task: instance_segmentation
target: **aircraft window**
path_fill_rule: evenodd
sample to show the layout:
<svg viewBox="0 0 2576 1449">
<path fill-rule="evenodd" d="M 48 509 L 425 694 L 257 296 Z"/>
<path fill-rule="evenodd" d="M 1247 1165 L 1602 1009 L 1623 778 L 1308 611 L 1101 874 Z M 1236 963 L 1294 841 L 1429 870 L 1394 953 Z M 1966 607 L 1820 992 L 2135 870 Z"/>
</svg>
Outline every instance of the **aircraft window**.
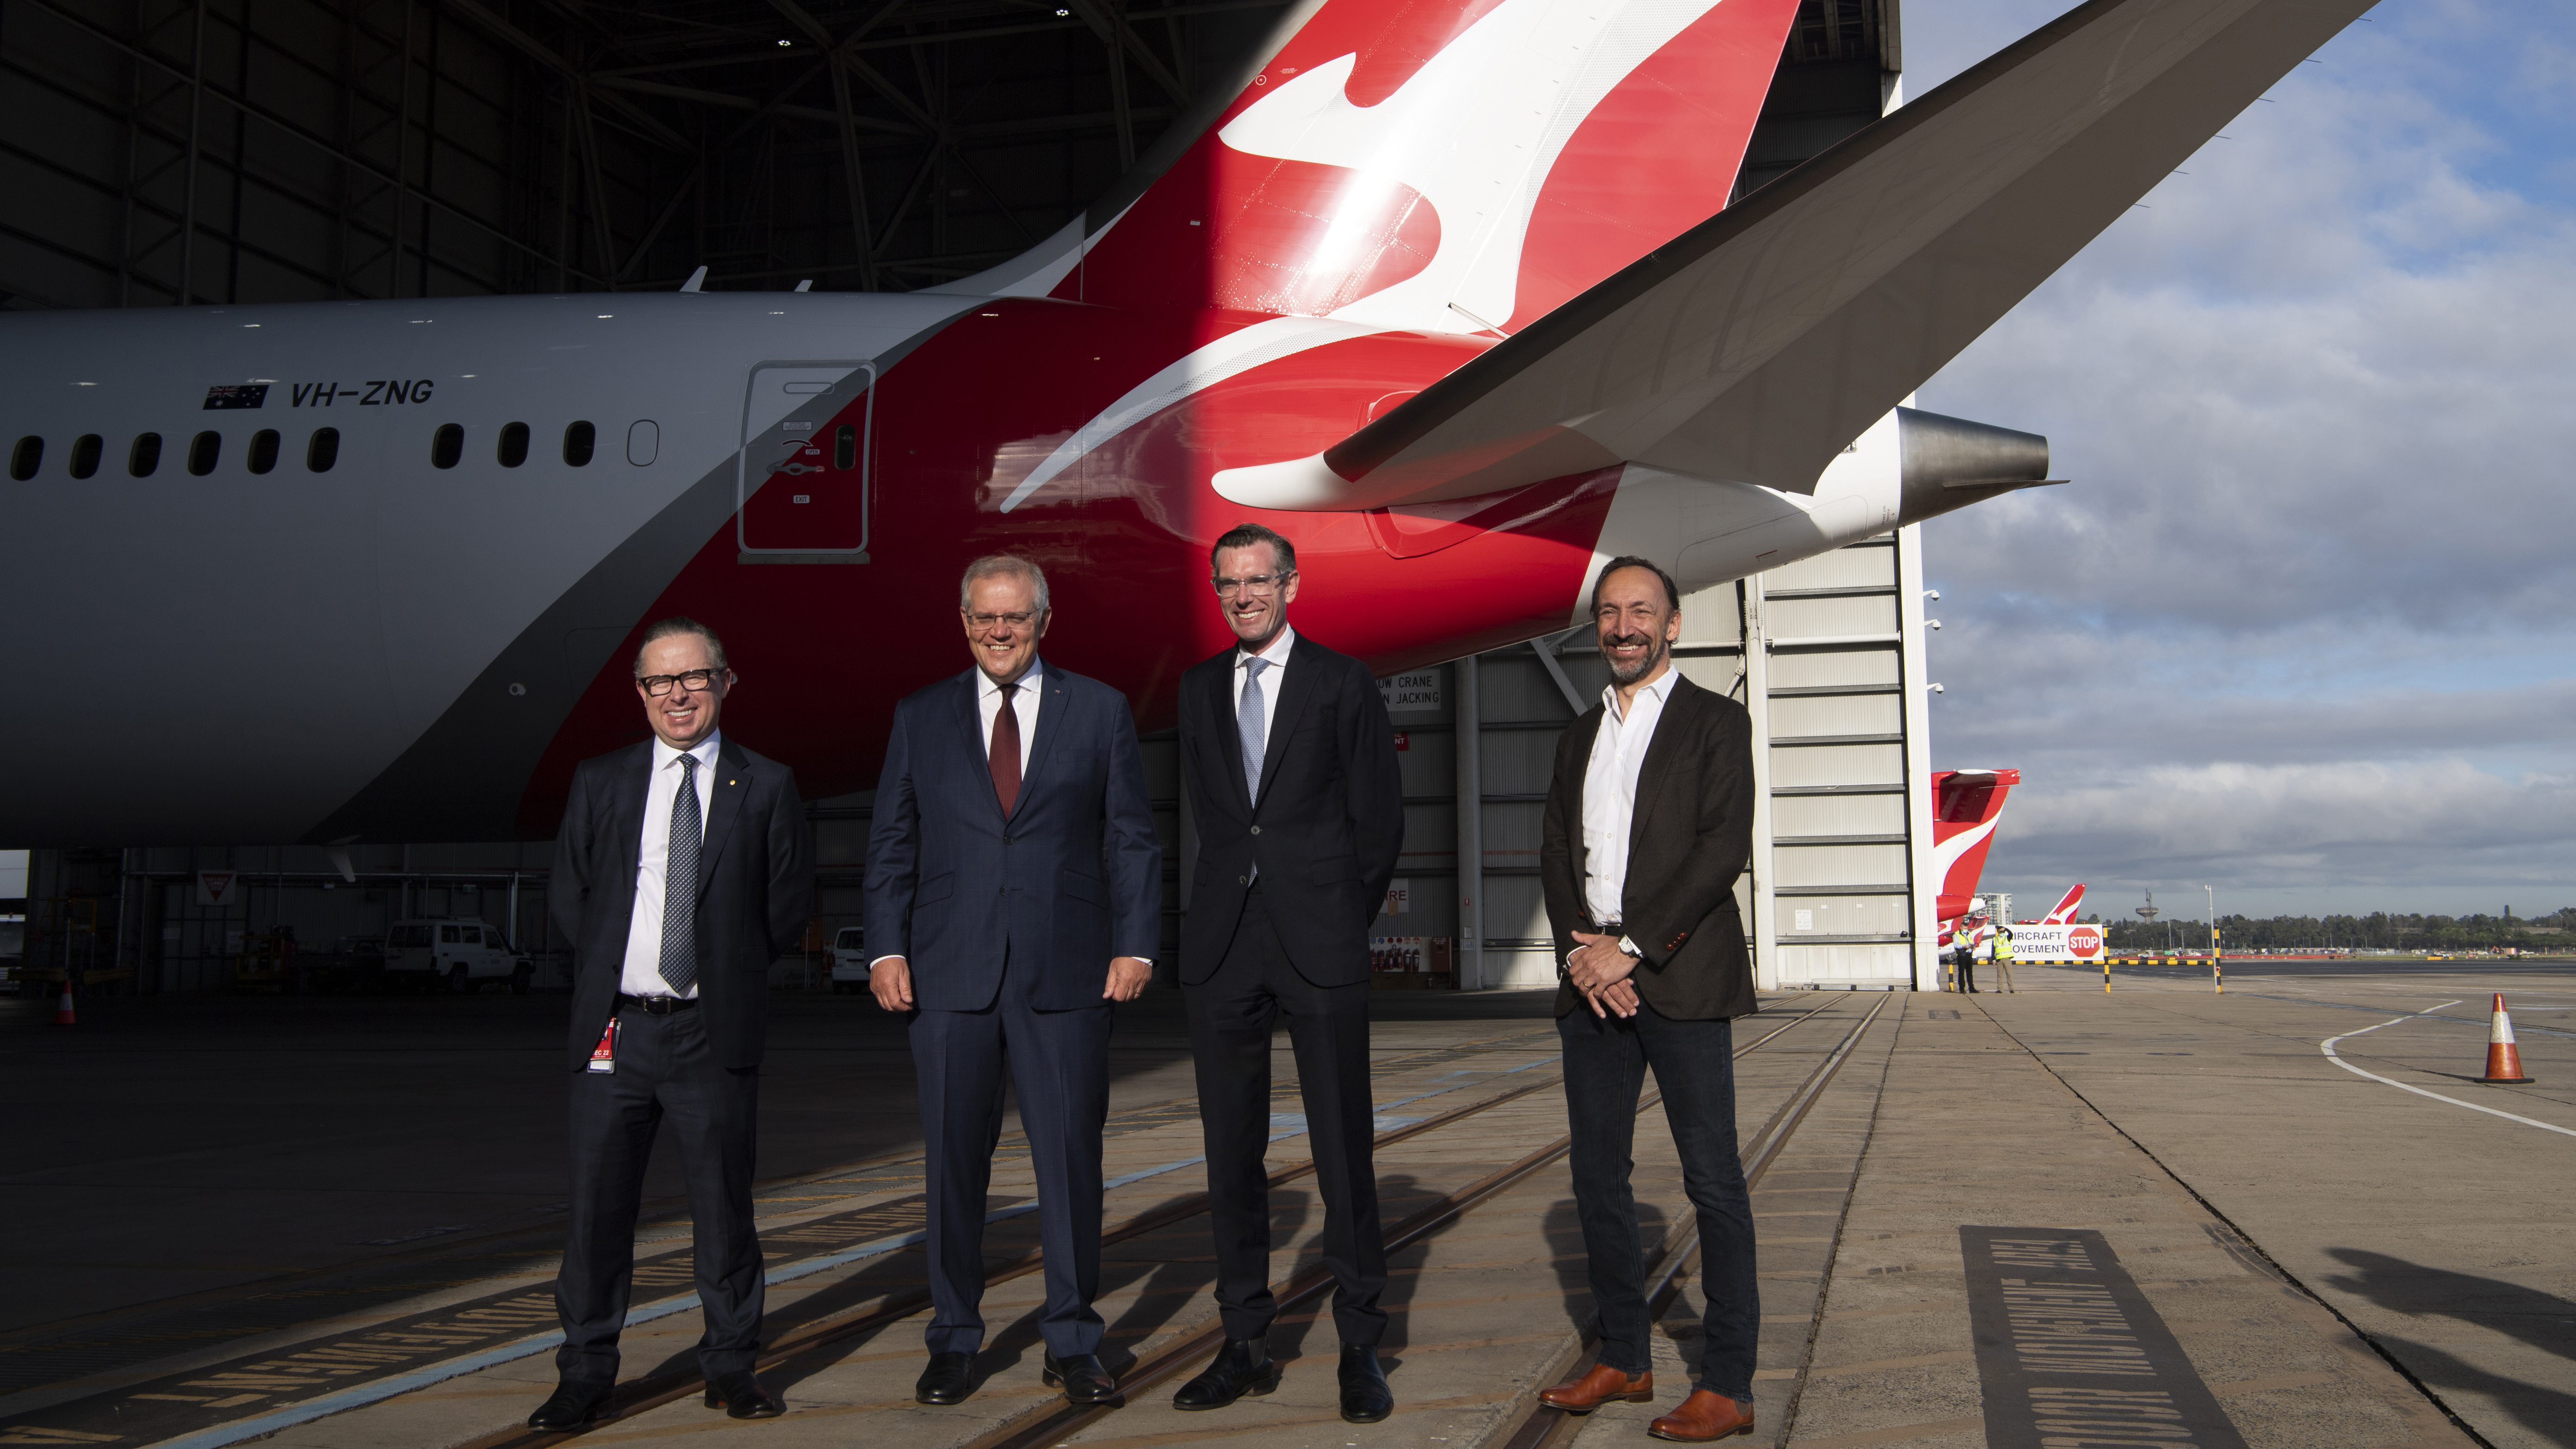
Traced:
<svg viewBox="0 0 2576 1449">
<path fill-rule="evenodd" d="M 162 440 L 158 433 L 146 432 L 137 435 L 130 447 L 128 468 L 130 475 L 138 478 L 151 476 L 157 469 L 161 451 Z"/>
<path fill-rule="evenodd" d="M 256 432 L 250 442 L 247 463 L 248 470 L 255 475 L 264 475 L 273 470 L 279 454 L 280 434 L 275 430 L 263 430 Z"/>
<path fill-rule="evenodd" d="M 41 464 L 43 452 L 43 439 L 38 436 L 31 435 L 20 438 L 12 452 L 11 475 L 15 480 L 25 481 L 34 477 Z"/>
<path fill-rule="evenodd" d="M 451 423 L 440 426 L 434 433 L 431 457 L 434 467 L 444 470 L 454 467 L 461 458 L 464 434 L 461 425 Z"/>
<path fill-rule="evenodd" d="M 566 427 L 563 444 L 563 459 L 566 464 L 577 467 L 586 466 L 591 460 L 594 452 L 596 433 L 594 425 L 587 421 L 575 421 Z"/>
<path fill-rule="evenodd" d="M 100 464 L 104 440 L 97 434 L 85 434 L 76 439 L 73 445 L 69 462 L 69 472 L 74 479 L 86 479 L 94 476 Z"/>
<path fill-rule="evenodd" d="M 511 422 L 500 430 L 497 447 L 497 460 L 504 468 L 516 468 L 525 462 L 529 447 L 530 430 L 524 422 Z"/>
<path fill-rule="evenodd" d="M 314 430 L 308 443 L 306 463 L 309 471 L 317 473 L 330 471 L 335 464 L 339 443 L 338 429 L 325 427 Z"/>
<path fill-rule="evenodd" d="M 188 470 L 192 475 L 201 477 L 210 474 L 216 467 L 220 457 L 221 438 L 219 433 L 210 430 L 201 432 L 192 439 L 188 460 Z"/>
<path fill-rule="evenodd" d="M 836 428 L 834 443 L 834 462 L 837 469 L 847 472 L 856 465 L 856 427 L 845 424 Z"/>
</svg>

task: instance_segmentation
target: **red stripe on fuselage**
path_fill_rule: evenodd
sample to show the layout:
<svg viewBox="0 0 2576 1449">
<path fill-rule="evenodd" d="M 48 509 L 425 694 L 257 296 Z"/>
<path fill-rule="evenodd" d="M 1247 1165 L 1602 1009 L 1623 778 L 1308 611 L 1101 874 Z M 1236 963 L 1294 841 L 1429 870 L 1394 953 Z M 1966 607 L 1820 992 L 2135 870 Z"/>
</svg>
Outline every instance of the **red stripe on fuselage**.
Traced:
<svg viewBox="0 0 2576 1449">
<path fill-rule="evenodd" d="M 1607 513 L 1617 470 L 1529 490 L 1494 507 L 1458 541 L 1409 559 L 1392 556 L 1362 514 L 1268 513 L 1228 504 L 1208 487 L 1216 470 L 1311 453 L 1352 430 L 1387 393 L 1425 386 L 1485 345 L 1472 339 L 1391 334 L 1344 340 L 1279 360 L 1203 390 L 1113 438 L 1004 514 L 1001 502 L 1059 443 L 1177 356 L 1260 318 L 1239 313 L 1124 312 L 1044 300 L 1000 300 L 953 321 L 878 379 L 873 402 L 870 563 L 838 565 L 743 565 L 730 522 L 684 567 L 566 719 L 522 798 L 522 830 L 551 832 L 575 763 L 643 737 L 627 663 L 648 620 L 685 612 L 719 630 L 741 682 L 726 706 L 725 728 L 749 747 L 793 766 L 809 799 L 873 786 L 895 700 L 968 665 L 953 600 L 962 566 L 984 552 L 1020 553 L 1047 570 L 1056 616 L 1042 652 L 1051 663 L 1105 680 L 1128 694 L 1145 731 L 1170 727 L 1180 671 L 1231 641 L 1207 585 L 1209 546 L 1236 522 L 1261 521 L 1296 543 L 1303 584 L 1291 621 L 1320 641 L 1364 658 L 1381 676 L 1563 627 Z M 820 430 L 869 418 L 856 401 Z"/>
</svg>

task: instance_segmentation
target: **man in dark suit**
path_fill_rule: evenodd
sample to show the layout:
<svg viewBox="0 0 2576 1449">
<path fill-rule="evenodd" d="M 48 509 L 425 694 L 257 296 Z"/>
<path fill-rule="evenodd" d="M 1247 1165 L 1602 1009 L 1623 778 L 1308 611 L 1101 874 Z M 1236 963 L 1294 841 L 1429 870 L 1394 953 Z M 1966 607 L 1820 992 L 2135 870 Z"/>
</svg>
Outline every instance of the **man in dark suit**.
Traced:
<svg viewBox="0 0 2576 1449">
<path fill-rule="evenodd" d="M 1342 1418 L 1363 1423 L 1385 1419 L 1393 1401 L 1375 1351 L 1384 1330 L 1384 1253 L 1375 1184 L 1369 1054 L 1369 924 L 1379 912 L 1402 845 L 1402 794 L 1388 713 L 1367 667 L 1292 631 L 1285 615 L 1298 590 L 1294 545 L 1271 530 L 1247 523 L 1221 536 L 1212 552 L 1215 593 L 1238 644 L 1184 672 L 1180 693 L 1181 776 L 1195 812 L 1200 847 L 1180 961 L 1203 1125 L 1225 1344 L 1212 1364 L 1177 1393 L 1175 1407 L 1206 1411 L 1273 1390 L 1280 1378 L 1265 1341 L 1277 1307 L 1268 1285 L 1271 1239 L 1264 1157 L 1270 1132 L 1271 1034 L 1279 1015 L 1288 1017 L 1324 1213 L 1324 1257 L 1335 1277 Z"/>
<path fill-rule="evenodd" d="M 555 1292 L 566 1341 L 557 1354 L 561 1386 L 528 1421 L 534 1429 L 570 1429 L 603 1417 L 615 1382 L 644 1170 L 658 1125 L 669 1119 L 682 1151 L 705 1331 L 698 1349 L 708 1404 L 739 1418 L 776 1416 L 784 1406 L 752 1376 L 765 1295 L 752 1199 L 759 1072 L 766 1028 L 769 965 L 802 938 L 812 909 L 812 863 L 806 823 L 791 772 L 722 736 L 717 721 L 735 679 L 717 635 L 696 621 L 673 617 L 649 627 L 636 664 L 637 691 L 655 738 L 578 766 L 554 854 L 548 899 L 555 926 L 572 945 L 575 982 L 570 1036 L 572 1185 L 565 1256 Z"/>
<path fill-rule="evenodd" d="M 1114 1399 L 1117 1384 L 1096 1356 L 1105 1326 L 1096 1310 L 1103 1194 L 1102 1155 L 1113 1003 L 1133 1000 L 1149 981 L 1161 923 L 1161 861 L 1139 746 L 1126 699 L 1110 686 L 1041 663 L 1037 651 L 1051 618 L 1045 576 L 1029 561 L 997 554 L 968 566 L 959 608 L 975 666 L 899 703 L 875 801 L 866 872 L 865 933 L 875 950 L 870 989 L 886 1010 L 914 1012 L 909 1029 L 927 1149 L 928 1267 L 935 1309 L 926 1334 L 931 1361 L 915 1387 L 918 1402 L 953 1405 L 972 1391 L 972 1355 L 981 1347 L 985 1198 L 1002 1119 L 1005 1073 L 1019 1086 L 1020 1113 L 1038 1183 L 1046 1291 L 1044 1380 L 1078 1404 Z"/>
<path fill-rule="evenodd" d="M 1629 1183 L 1635 1115 L 1645 1070 L 1654 1070 L 1696 1215 L 1706 1303 L 1702 1357 L 1694 1392 L 1648 1430 L 1654 1437 L 1696 1443 L 1752 1430 L 1751 1380 L 1759 1322 L 1753 1227 L 1736 1137 L 1730 1020 L 1757 1009 L 1734 884 L 1749 860 L 1754 799 L 1750 717 L 1742 704 L 1694 685 L 1673 669 L 1669 649 L 1681 630 L 1678 586 L 1645 558 L 1617 557 L 1602 568 L 1592 598 L 1598 644 L 1612 676 L 1603 700 L 1560 736 L 1543 825 L 1540 878 L 1564 976 L 1556 1004 L 1569 1120 L 1571 1172 L 1601 1333 L 1595 1366 L 1580 1377 L 1542 1392 L 1543 1402 L 1580 1414 L 1608 1401 L 1652 1402 L 1651 1335 L 1637 1216 Z"/>
</svg>

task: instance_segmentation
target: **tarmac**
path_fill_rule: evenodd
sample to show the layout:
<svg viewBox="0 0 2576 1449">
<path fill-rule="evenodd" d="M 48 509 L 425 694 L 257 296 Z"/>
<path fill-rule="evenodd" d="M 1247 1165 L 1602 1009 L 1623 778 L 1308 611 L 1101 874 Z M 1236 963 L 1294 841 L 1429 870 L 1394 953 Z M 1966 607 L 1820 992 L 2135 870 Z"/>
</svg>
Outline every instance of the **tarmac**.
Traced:
<svg viewBox="0 0 2576 1449">
<path fill-rule="evenodd" d="M 1818 1449 L 1987 1443 L 2041 1449 L 2576 1445 L 2576 1231 L 2563 1207 L 2576 1140 L 2576 967 L 2451 961 L 2395 970 L 2321 962 L 2207 978 L 2020 966 L 2017 993 L 1781 992 L 1736 1026 L 1739 1130 L 1754 1183 L 1763 1325 L 1753 1442 Z M 1660 1111 L 1643 1104 L 1634 1174 L 1652 1269 L 1663 1276 L 1655 1401 L 1572 1418 L 1535 1407 L 1535 1391 L 1589 1363 L 1587 1299 L 1547 994 L 1380 993 L 1375 1045 L 1379 1183 L 1391 1242 L 1390 1421 L 1349 1426 L 1334 1413 L 1334 1344 L 1290 1056 L 1280 1042 L 1271 1152 L 1282 1389 L 1211 1414 L 1175 1413 L 1168 1395 L 1205 1360 L 1214 1323 L 1196 1118 L 1176 997 L 1160 991 L 1122 1014 L 1114 1072 L 1102 1299 L 1124 1404 L 1077 1414 L 1039 1382 L 1034 1185 L 1008 1132 L 989 1201 L 987 1341 L 968 1402 L 937 1410 L 910 1401 L 922 1360 L 918 1134 L 899 1024 L 854 998 L 781 997 L 763 1137 L 762 1229 L 772 1282 L 763 1375 L 790 1407 L 779 1420 L 736 1422 L 699 1402 L 685 1222 L 667 1199 L 643 1229 L 619 1414 L 585 1442 L 975 1449 L 1007 1445 L 1510 1446 L 1632 1444 L 1690 1388 L 1700 1304 L 1689 1209 Z M 99 1002 L 59 1030 L 24 1001 L 0 1006 L 0 1088 L 20 1105 L 17 1164 L 0 1183 L 21 1250 L 0 1314 L 0 1444 L 490 1446 L 559 1443 L 520 1426 L 552 1384 L 550 1283 L 560 1200 L 560 1000 Z M 2487 993 L 2508 992 L 2533 1086 L 2483 1086 Z"/>
</svg>

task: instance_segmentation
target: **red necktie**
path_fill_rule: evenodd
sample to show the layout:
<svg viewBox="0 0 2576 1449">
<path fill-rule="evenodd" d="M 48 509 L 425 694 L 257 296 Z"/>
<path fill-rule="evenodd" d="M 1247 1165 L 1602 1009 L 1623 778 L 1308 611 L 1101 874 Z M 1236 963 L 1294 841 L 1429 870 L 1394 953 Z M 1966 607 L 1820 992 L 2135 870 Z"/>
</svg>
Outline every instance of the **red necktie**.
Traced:
<svg viewBox="0 0 2576 1449">
<path fill-rule="evenodd" d="M 1018 685 L 1012 683 L 999 685 L 1000 703 L 991 733 L 988 762 L 998 801 L 1007 819 L 1013 812 L 1021 783 L 1020 727 L 1013 701 Z"/>
</svg>

